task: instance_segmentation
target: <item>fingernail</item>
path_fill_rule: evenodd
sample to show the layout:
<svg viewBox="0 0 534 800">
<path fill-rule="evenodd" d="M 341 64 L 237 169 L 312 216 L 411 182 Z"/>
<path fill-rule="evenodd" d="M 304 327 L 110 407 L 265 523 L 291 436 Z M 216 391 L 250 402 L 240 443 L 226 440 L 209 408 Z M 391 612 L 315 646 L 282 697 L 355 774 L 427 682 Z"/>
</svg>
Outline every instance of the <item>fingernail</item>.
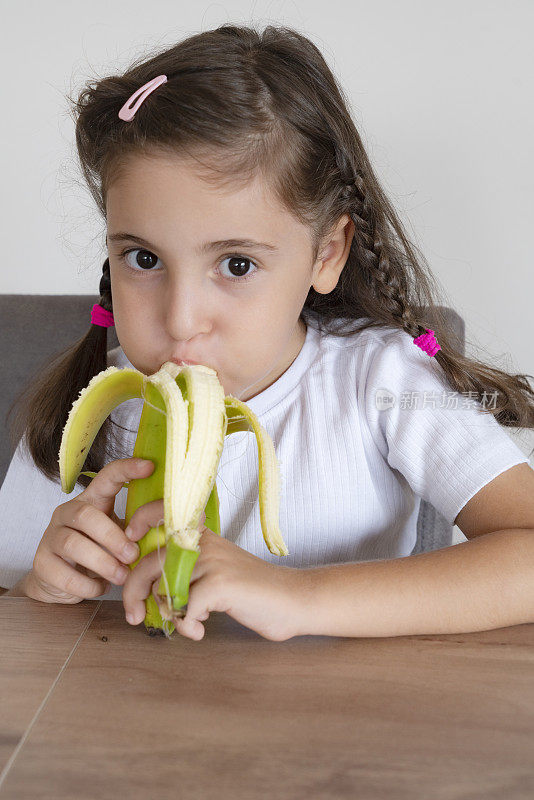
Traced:
<svg viewBox="0 0 534 800">
<path fill-rule="evenodd" d="M 129 624 L 135 624 L 135 616 L 131 613 L 127 613 L 126 616 L 126 618 Z"/>
<path fill-rule="evenodd" d="M 124 545 L 123 552 L 124 556 L 128 559 L 138 558 L 137 557 L 139 553 L 139 547 L 134 543 L 129 543 Z"/>
<path fill-rule="evenodd" d="M 132 540 L 133 538 L 133 532 L 130 526 L 127 526 L 125 530 L 125 534 L 128 539 Z"/>
<path fill-rule="evenodd" d="M 116 580 L 120 582 L 125 581 L 129 574 L 129 572 L 128 568 L 124 567 L 118 567 L 115 572 L 115 574 Z"/>
</svg>

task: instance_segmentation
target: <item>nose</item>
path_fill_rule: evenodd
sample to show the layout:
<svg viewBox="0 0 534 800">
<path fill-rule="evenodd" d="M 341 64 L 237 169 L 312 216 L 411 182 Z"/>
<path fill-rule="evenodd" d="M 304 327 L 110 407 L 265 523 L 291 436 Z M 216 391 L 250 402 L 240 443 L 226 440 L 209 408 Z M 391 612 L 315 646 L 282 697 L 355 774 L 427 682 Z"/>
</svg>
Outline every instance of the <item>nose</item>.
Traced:
<svg viewBox="0 0 534 800">
<path fill-rule="evenodd" d="M 163 290 L 165 294 L 163 299 L 164 321 L 168 334 L 177 341 L 185 342 L 206 331 L 208 327 L 208 314 L 207 293 L 204 278 L 199 275 L 188 274 L 180 276 L 172 276 Z"/>
</svg>

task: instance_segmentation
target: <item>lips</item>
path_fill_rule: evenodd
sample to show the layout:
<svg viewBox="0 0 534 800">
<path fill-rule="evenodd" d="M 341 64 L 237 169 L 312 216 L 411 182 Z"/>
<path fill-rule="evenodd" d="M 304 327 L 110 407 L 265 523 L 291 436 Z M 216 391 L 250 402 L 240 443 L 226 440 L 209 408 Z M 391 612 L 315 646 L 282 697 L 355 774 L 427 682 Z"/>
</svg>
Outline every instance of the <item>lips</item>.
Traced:
<svg viewBox="0 0 534 800">
<path fill-rule="evenodd" d="M 212 365 L 209 361 L 203 360 L 205 361 L 197 361 L 186 359 L 172 358 L 167 359 L 179 366 L 202 365 L 217 371 L 216 367 Z"/>
</svg>

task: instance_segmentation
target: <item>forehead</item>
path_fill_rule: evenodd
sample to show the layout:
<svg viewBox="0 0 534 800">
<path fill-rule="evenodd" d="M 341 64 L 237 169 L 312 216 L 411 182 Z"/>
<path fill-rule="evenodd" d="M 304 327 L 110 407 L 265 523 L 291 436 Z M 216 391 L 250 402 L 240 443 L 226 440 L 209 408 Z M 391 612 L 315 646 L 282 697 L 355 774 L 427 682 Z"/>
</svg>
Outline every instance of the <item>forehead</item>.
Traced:
<svg viewBox="0 0 534 800">
<path fill-rule="evenodd" d="M 197 162 L 166 156 L 136 156 L 129 159 L 111 181 L 107 189 L 106 204 L 108 231 L 129 230 L 142 236 L 150 228 L 152 239 L 172 227 L 178 228 L 181 232 L 195 230 L 209 231 L 213 238 L 242 234 L 263 240 L 299 235 L 307 239 L 308 231 L 276 198 L 264 180 L 259 175 L 247 181 L 231 181 L 214 173 L 202 172 Z"/>
</svg>

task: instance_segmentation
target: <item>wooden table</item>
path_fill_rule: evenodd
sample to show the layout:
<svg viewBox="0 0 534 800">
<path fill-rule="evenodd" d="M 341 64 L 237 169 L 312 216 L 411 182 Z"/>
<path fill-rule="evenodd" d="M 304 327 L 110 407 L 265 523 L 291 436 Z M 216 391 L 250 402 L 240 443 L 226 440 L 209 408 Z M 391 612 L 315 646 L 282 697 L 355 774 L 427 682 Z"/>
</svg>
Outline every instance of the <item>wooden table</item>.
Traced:
<svg viewBox="0 0 534 800">
<path fill-rule="evenodd" d="M 203 640 L 197 642 L 174 633 L 170 639 L 148 636 L 143 625 L 132 627 L 125 622 L 122 602 L 86 600 L 74 606 L 45 604 L 22 597 L 0 597 L 1 675 L 0 799 L 97 799 L 218 800 L 368 798 L 443 800 L 462 798 L 534 798 L 534 624 L 468 634 L 370 638 L 298 637 L 282 642 L 270 642 L 221 613 L 211 613 Z"/>
</svg>

